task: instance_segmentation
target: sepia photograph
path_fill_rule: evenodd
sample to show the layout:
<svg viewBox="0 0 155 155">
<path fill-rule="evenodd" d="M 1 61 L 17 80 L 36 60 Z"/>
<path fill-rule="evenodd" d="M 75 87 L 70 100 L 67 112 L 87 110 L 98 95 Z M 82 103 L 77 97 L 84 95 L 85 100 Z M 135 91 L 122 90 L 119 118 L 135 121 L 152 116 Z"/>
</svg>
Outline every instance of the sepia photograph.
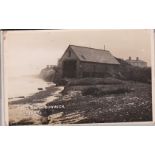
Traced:
<svg viewBox="0 0 155 155">
<path fill-rule="evenodd" d="M 114 123 L 145 122 L 153 122 L 152 95 L 152 75 L 151 71 L 152 67 L 151 58 L 151 37 L 152 31 L 148 29 L 91 29 L 77 29 L 71 30 L 67 29 L 65 30 L 9 30 L 3 31 L 3 41 L 4 45 L 6 90 L 5 96 L 8 107 L 8 125 L 41 125 L 86 124 L 91 125 L 95 124 Z"/>
<path fill-rule="evenodd" d="M 0 31 L 0 127 L 2 124 L 2 57 L 1 54 L 2 56 L 1 51 L 1 29 Z"/>
</svg>

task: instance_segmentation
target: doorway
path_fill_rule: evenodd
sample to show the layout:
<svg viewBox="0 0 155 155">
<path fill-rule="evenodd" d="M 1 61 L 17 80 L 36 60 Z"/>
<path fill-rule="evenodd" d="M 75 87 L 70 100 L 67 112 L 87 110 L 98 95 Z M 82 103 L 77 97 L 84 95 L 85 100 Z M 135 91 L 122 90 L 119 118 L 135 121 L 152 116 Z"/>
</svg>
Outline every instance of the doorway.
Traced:
<svg viewBox="0 0 155 155">
<path fill-rule="evenodd" d="M 76 63 L 77 65 L 76 60 L 65 60 L 63 63 L 63 77 L 71 78 L 75 78 L 76 76 Z"/>
</svg>

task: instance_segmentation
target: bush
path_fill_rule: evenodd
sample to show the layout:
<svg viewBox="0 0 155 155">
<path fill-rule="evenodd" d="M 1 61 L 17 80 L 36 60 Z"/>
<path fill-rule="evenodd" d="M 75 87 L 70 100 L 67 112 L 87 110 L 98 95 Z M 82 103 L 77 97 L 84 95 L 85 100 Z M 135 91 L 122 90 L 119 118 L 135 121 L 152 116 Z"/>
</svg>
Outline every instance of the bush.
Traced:
<svg viewBox="0 0 155 155">
<path fill-rule="evenodd" d="M 140 82 L 151 83 L 151 68 L 142 68 L 134 67 L 130 67 L 127 69 L 126 78 L 127 80 L 138 81 Z"/>
<path fill-rule="evenodd" d="M 119 94 L 126 93 L 132 91 L 127 87 L 123 86 L 119 87 L 121 86 L 117 87 L 114 88 L 110 87 L 107 89 L 100 89 L 96 87 L 86 88 L 88 89 L 83 90 L 82 95 L 85 96 L 89 95 L 96 96 L 101 96 L 111 94 Z"/>
<path fill-rule="evenodd" d="M 67 83 L 68 86 L 84 85 L 93 85 L 108 84 L 121 84 L 122 82 L 123 81 L 113 78 L 82 78 L 80 79 L 69 79 Z"/>
<path fill-rule="evenodd" d="M 142 68 L 133 66 L 129 64 L 125 61 L 118 58 L 115 58 L 119 61 L 120 65 L 118 78 L 120 79 L 127 80 L 137 81 L 147 83 L 151 83 L 151 68 L 149 67 Z"/>
</svg>

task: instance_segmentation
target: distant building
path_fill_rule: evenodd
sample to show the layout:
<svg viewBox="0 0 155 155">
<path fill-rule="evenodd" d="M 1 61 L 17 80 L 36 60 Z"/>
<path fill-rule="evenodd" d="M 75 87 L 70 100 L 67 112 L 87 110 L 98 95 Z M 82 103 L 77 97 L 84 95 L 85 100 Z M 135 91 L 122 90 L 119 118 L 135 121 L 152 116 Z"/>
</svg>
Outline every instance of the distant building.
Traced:
<svg viewBox="0 0 155 155">
<path fill-rule="evenodd" d="M 139 57 L 136 58 L 136 60 L 134 60 L 130 57 L 128 57 L 130 58 L 125 61 L 127 62 L 133 66 L 140 67 L 142 68 L 147 67 L 147 62 L 144 61 L 139 59 Z"/>
<path fill-rule="evenodd" d="M 47 70 L 52 69 L 53 69 L 57 66 L 53 65 L 47 65 L 45 69 Z"/>
<path fill-rule="evenodd" d="M 117 60 L 111 53 L 110 51 L 105 50 L 97 49 L 86 47 L 71 45 L 68 46 L 68 47 L 61 58 L 60 59 L 58 64 L 59 72 L 60 77 L 65 78 L 63 77 L 72 78 L 91 77 L 103 77 L 108 74 L 113 75 L 114 72 L 117 72 L 117 68 L 118 68 L 120 64 Z"/>
</svg>

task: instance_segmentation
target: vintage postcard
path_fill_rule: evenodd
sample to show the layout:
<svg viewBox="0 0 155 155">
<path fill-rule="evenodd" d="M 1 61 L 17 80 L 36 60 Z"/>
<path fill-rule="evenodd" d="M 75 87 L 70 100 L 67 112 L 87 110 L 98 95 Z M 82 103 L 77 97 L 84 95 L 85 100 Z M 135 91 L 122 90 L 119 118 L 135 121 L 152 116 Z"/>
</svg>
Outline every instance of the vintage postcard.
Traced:
<svg viewBox="0 0 155 155">
<path fill-rule="evenodd" d="M 153 123 L 152 80 L 152 61 L 151 57 L 152 49 L 151 38 L 153 31 L 148 29 L 132 30 L 127 29 L 111 30 L 86 30 L 25 30 L 3 31 L 3 48 L 5 59 L 5 73 L 5 84 L 6 90 L 5 95 L 6 99 L 5 101 L 8 106 L 8 125 L 37 125 L 80 124 L 88 124 L 123 123 Z"/>
</svg>

